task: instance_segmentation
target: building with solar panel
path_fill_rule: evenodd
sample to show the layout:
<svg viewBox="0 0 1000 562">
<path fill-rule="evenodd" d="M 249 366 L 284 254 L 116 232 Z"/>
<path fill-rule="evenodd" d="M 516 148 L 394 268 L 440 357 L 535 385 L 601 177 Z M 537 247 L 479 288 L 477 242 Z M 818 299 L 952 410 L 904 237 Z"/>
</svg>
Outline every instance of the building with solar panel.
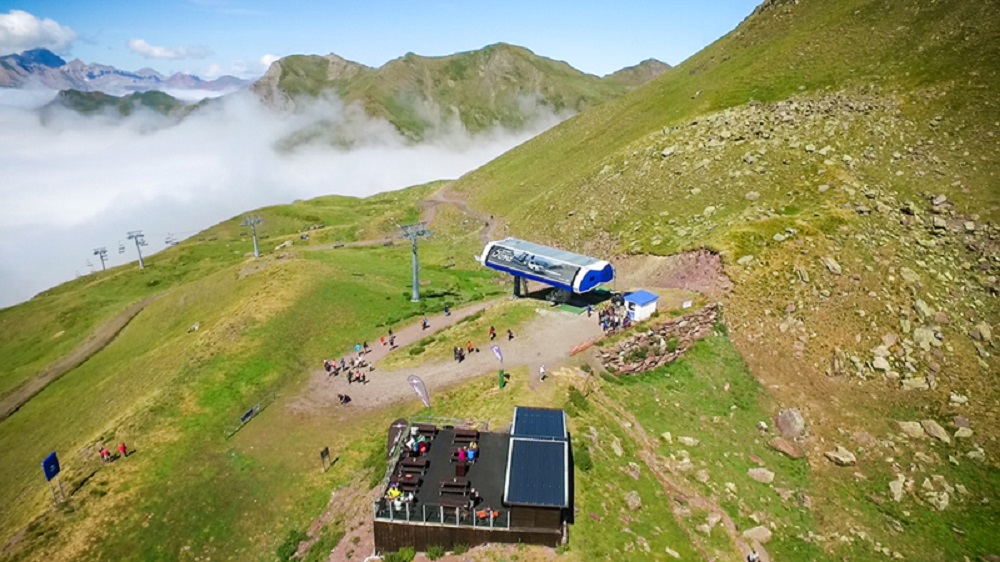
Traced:
<svg viewBox="0 0 1000 562">
<path fill-rule="evenodd" d="M 573 455 L 563 410 L 517 407 L 508 430 L 491 432 L 470 424 L 448 424 L 444 419 L 433 423 L 419 423 L 397 420 L 390 431 L 390 453 L 383 496 L 373 504 L 375 545 L 378 552 L 391 552 L 409 546 L 421 552 L 436 544 L 448 548 L 461 544 L 471 546 L 487 543 L 522 543 L 556 547 L 566 541 L 566 526 L 572 511 Z M 476 449 L 470 459 L 469 449 Z"/>
</svg>

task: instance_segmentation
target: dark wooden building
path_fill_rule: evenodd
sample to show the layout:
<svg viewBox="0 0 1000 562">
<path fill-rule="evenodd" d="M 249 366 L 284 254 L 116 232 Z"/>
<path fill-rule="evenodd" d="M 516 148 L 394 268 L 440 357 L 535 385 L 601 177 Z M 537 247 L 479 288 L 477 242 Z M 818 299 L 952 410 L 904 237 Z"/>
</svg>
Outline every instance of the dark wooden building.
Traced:
<svg viewBox="0 0 1000 562">
<path fill-rule="evenodd" d="M 567 517 L 571 509 L 571 455 L 564 411 L 517 407 L 510 432 L 488 432 L 459 427 L 413 424 L 400 436 L 398 446 L 402 453 L 394 455 L 385 493 L 373 506 L 375 545 L 378 552 L 390 552 L 408 546 L 422 552 L 435 545 L 451 548 L 460 544 L 471 546 L 487 543 L 518 543 L 557 546 L 565 542 Z M 471 448 L 474 441 L 477 452 L 470 463 L 462 450 Z M 427 451 L 422 455 L 413 453 L 422 440 Z"/>
</svg>

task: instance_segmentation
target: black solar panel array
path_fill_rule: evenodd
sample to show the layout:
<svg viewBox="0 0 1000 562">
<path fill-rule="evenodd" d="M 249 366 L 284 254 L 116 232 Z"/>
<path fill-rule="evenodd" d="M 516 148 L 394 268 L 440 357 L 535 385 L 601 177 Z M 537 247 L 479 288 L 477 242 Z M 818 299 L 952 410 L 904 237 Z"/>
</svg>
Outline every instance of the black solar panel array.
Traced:
<svg viewBox="0 0 1000 562">
<path fill-rule="evenodd" d="M 510 504 L 552 507 L 564 507 L 568 505 L 568 437 L 564 412 L 560 410 L 518 407 L 515 411 L 508 459 L 505 501 Z"/>
<path fill-rule="evenodd" d="M 567 434 L 564 411 L 560 410 L 519 407 L 515 410 L 512 438 L 525 438 L 559 440 L 567 439 Z"/>
<path fill-rule="evenodd" d="M 506 500 L 508 504 L 523 504 L 541 506 L 562 507 L 567 505 L 566 475 L 567 445 L 566 441 L 540 441 L 521 439 L 512 439 Z"/>
</svg>

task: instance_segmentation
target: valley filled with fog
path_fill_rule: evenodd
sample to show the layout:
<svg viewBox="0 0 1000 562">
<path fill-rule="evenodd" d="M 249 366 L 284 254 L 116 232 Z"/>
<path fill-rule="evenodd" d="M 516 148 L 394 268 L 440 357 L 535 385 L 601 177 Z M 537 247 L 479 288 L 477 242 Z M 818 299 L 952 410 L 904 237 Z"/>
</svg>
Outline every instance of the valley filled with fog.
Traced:
<svg viewBox="0 0 1000 562">
<path fill-rule="evenodd" d="M 557 123 L 562 117 L 539 110 L 533 126 L 517 133 L 500 129 L 473 135 L 451 122 L 418 144 L 406 139 L 388 122 L 367 117 L 358 107 L 344 107 L 336 98 L 314 102 L 290 115 L 270 111 L 248 94 L 229 95 L 178 122 L 150 112 L 140 112 L 125 118 L 108 115 L 82 116 L 64 108 L 39 116 L 38 108 L 54 98 L 55 91 L 0 90 L 0 307 L 14 305 L 50 287 L 101 267 L 93 248 L 107 247 L 110 267 L 137 260 L 135 246 L 126 239 L 127 230 L 144 230 L 148 244 L 144 256 L 163 249 L 169 233 L 180 240 L 223 220 L 259 207 L 330 194 L 364 196 L 438 179 L 459 177 Z M 317 123 L 336 131 L 337 139 L 350 138 L 349 146 L 318 143 L 282 150 L 290 136 Z M 125 254 L 118 254 L 119 242 L 127 244 Z"/>
</svg>

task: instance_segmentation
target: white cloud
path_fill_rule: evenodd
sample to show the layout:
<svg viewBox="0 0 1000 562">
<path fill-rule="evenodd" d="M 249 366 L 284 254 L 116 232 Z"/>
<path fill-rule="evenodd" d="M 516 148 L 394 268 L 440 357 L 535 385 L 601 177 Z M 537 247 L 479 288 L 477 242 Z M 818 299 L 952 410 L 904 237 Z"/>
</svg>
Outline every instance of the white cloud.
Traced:
<svg viewBox="0 0 1000 562">
<path fill-rule="evenodd" d="M 70 28 L 59 24 L 50 18 L 41 19 L 27 12 L 20 10 L 12 10 L 5 14 L 0 14 L 0 56 L 37 48 L 43 48 L 58 52 L 65 51 L 77 37 L 76 33 Z"/>
<path fill-rule="evenodd" d="M 515 133 L 499 130 L 472 136 L 458 124 L 444 128 L 432 139 L 416 146 L 402 137 L 387 121 L 368 118 L 361 109 L 332 100 L 319 102 L 288 116 L 265 111 L 250 94 L 236 94 L 170 127 L 160 117 L 140 112 L 127 119 L 85 118 L 69 112 L 58 114 L 44 126 L 23 98 L 5 105 L 6 92 L 0 88 L 0 171 L 0 256 L 0 307 L 11 305 L 53 285 L 87 272 L 87 259 L 99 266 L 92 254 L 95 247 L 108 247 L 112 266 L 135 260 L 135 248 L 129 245 L 123 255 L 116 251 L 127 230 L 144 229 L 152 252 L 162 249 L 167 232 L 183 238 L 228 218 L 259 207 L 328 194 L 363 196 L 441 178 L 454 178 L 476 168 L 559 121 L 558 117 L 541 112 L 532 130 Z M 274 150 L 277 142 L 294 132 L 323 121 L 326 128 L 357 141 L 351 150 L 320 146 L 305 147 L 290 154 Z"/>
<path fill-rule="evenodd" d="M 262 56 L 259 61 L 261 65 L 265 70 L 271 66 L 271 64 L 279 60 L 281 57 L 278 55 L 268 53 Z"/>
<path fill-rule="evenodd" d="M 151 45 L 143 39 L 139 38 L 133 38 L 128 41 L 127 46 L 131 51 L 148 59 L 165 59 L 169 60 L 190 59 L 202 59 L 210 56 L 213 52 L 209 47 L 205 46 L 166 47 Z"/>
</svg>

